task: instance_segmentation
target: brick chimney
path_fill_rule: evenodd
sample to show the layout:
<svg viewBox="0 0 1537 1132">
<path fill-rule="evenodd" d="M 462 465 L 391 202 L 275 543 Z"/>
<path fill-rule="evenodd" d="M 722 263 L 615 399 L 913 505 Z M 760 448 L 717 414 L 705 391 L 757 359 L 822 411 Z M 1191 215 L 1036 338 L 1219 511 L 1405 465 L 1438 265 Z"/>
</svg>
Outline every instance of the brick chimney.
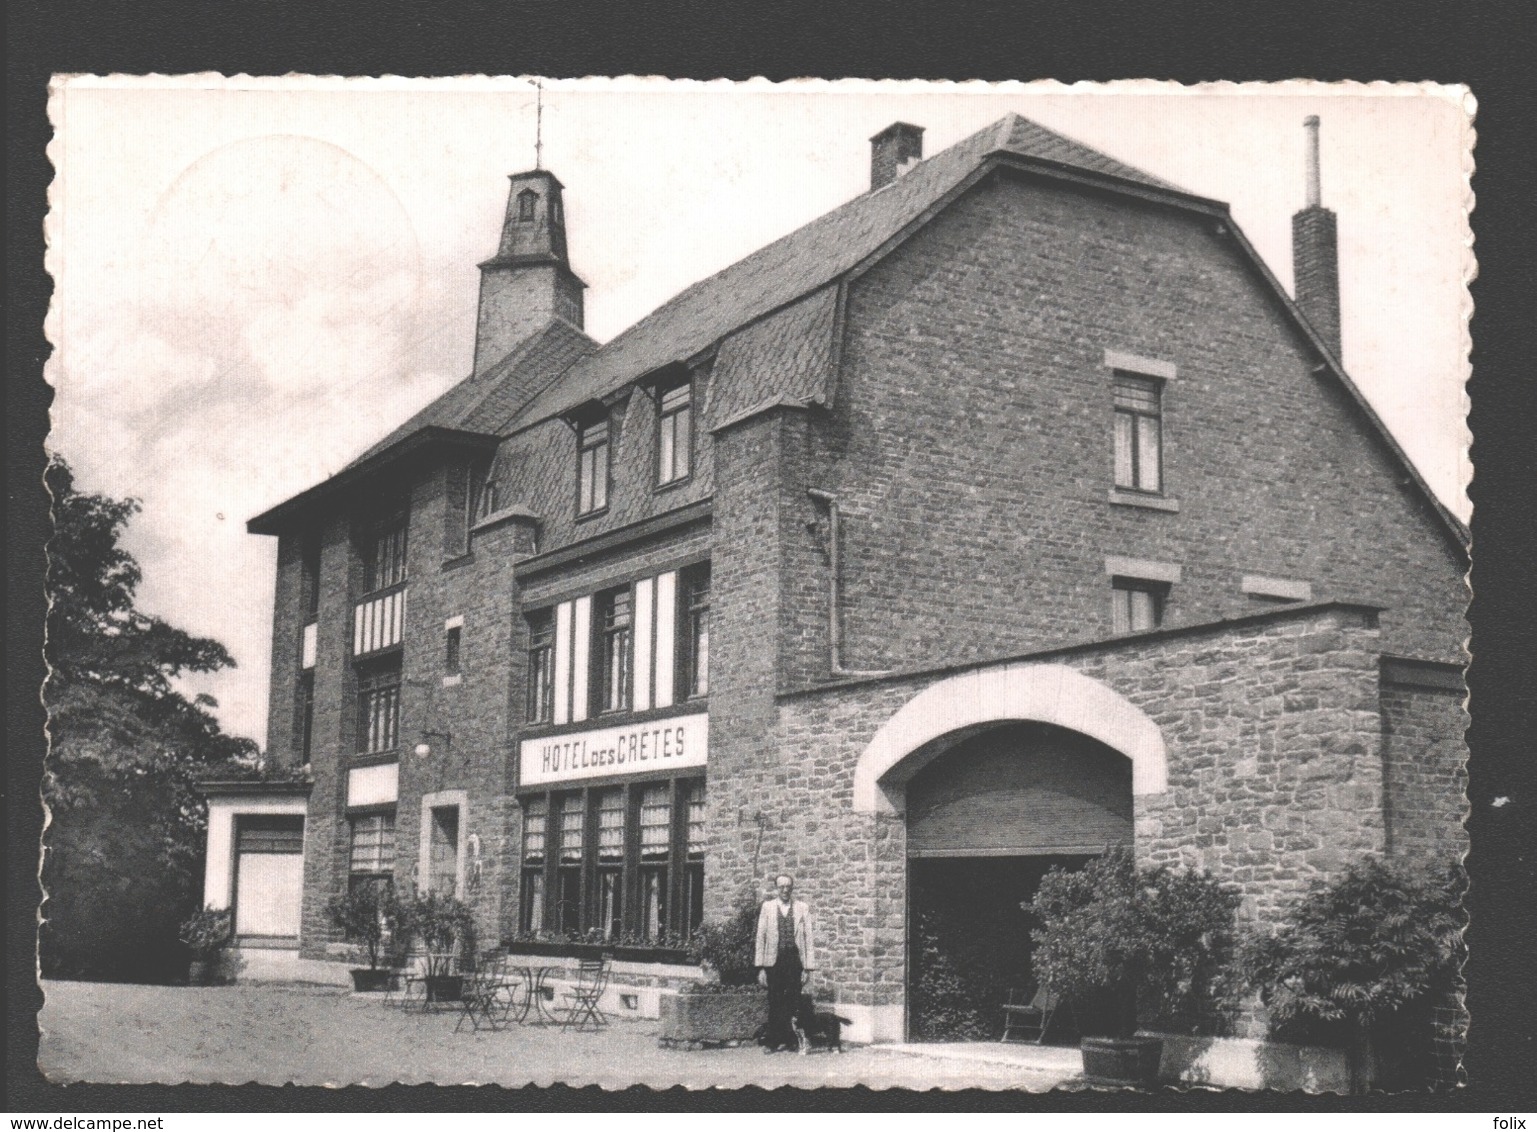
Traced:
<svg viewBox="0 0 1537 1132">
<path fill-rule="evenodd" d="M 1330 348 L 1337 359 L 1341 358 L 1340 300 L 1338 271 L 1337 229 L 1335 212 L 1321 206 L 1319 151 L 1319 117 L 1311 116 L 1305 118 L 1307 203 L 1293 218 L 1294 297 L 1297 304 L 1313 328 Z"/>
<path fill-rule="evenodd" d="M 585 285 L 569 268 L 560 181 L 547 171 L 538 169 L 510 176 L 509 196 L 497 255 L 479 265 L 481 280 L 474 365 L 476 375 L 496 364 L 522 342 L 559 317 L 578 329 L 583 329 L 583 292 Z"/>
<path fill-rule="evenodd" d="M 900 177 L 915 163 L 922 159 L 922 138 L 924 128 L 897 121 L 871 138 L 871 191 L 879 189 Z"/>
</svg>

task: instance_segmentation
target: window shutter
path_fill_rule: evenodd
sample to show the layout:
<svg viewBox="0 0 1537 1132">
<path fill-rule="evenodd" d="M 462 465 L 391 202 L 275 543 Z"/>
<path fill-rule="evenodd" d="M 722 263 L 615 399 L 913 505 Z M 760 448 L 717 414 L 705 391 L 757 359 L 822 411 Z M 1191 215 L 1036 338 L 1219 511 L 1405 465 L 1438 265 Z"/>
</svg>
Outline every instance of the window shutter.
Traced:
<svg viewBox="0 0 1537 1132">
<path fill-rule="evenodd" d="M 656 624 L 655 707 L 670 707 L 675 701 L 674 681 L 677 666 L 676 645 L 676 606 L 677 572 L 662 573 L 656 580 Z"/>
</svg>

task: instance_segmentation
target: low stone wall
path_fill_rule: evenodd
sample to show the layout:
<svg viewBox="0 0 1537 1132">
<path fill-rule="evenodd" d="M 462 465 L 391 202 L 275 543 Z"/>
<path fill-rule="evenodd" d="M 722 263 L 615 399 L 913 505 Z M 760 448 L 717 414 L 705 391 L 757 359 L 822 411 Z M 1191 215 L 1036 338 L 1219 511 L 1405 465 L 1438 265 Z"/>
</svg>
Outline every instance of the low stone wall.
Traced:
<svg viewBox="0 0 1537 1132">
<path fill-rule="evenodd" d="M 661 1016 L 661 998 L 675 994 L 680 987 L 698 980 L 702 976 L 699 966 L 683 964 L 648 963 L 617 960 L 611 962 L 609 983 L 599 1003 L 599 1008 L 613 1018 L 657 1019 Z M 546 978 L 546 985 L 553 993 L 552 1005 L 560 1005 L 563 996 L 575 986 L 579 960 L 574 958 L 526 955 L 513 952 L 508 953 L 509 967 L 555 968 Z"/>
</svg>

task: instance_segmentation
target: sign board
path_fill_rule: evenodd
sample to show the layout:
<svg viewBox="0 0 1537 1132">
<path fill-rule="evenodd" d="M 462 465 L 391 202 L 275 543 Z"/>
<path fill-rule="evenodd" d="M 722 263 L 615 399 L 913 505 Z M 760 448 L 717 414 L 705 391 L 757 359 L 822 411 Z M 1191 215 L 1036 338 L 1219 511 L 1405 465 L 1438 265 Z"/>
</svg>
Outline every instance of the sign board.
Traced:
<svg viewBox="0 0 1537 1132">
<path fill-rule="evenodd" d="M 708 738 L 708 713 L 702 713 L 525 740 L 520 745 L 520 784 L 524 786 L 611 776 L 706 766 Z"/>
</svg>

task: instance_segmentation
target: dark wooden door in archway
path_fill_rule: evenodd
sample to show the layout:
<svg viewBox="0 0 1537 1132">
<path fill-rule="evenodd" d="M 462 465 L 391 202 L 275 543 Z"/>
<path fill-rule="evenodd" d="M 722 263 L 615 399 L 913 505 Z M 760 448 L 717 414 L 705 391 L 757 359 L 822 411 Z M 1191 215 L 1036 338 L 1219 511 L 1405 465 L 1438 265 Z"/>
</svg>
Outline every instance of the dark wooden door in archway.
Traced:
<svg viewBox="0 0 1537 1132">
<path fill-rule="evenodd" d="M 1132 844 L 1131 761 L 1101 743 L 1080 734 L 1045 724 L 1010 724 L 961 741 L 915 774 L 906 787 L 909 870 L 909 958 L 908 1035 L 915 1040 L 988 1040 L 997 1038 L 1002 1021 L 998 1008 L 1009 988 L 1030 986 L 1030 917 L 1021 909 L 1050 867 L 1076 868 L 1111 845 Z"/>
</svg>

